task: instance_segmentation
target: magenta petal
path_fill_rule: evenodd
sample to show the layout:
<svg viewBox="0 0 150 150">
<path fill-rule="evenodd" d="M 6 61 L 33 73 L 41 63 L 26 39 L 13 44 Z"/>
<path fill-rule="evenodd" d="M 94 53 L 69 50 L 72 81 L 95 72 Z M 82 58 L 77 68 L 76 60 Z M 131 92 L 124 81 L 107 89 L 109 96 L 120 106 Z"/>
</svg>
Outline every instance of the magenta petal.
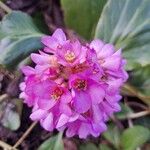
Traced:
<svg viewBox="0 0 150 150">
<path fill-rule="evenodd" d="M 50 99 L 40 99 L 38 102 L 39 109 L 40 108 L 46 110 L 48 110 L 52 108 L 54 106 L 56 106 L 54 105 L 58 102 L 57 101 Z"/>
<path fill-rule="evenodd" d="M 89 133 L 89 125 L 85 123 L 82 123 L 78 131 L 79 136 L 80 138 L 84 138 L 85 139 Z"/>
<path fill-rule="evenodd" d="M 51 63 L 50 62 L 50 57 L 38 54 L 32 53 L 31 56 L 31 58 L 33 61 L 34 62 L 37 64 L 42 65 Z"/>
<path fill-rule="evenodd" d="M 58 29 L 53 33 L 52 37 L 53 37 L 57 39 L 59 39 L 57 40 L 61 43 L 64 41 L 66 41 L 66 36 L 62 29 Z"/>
<path fill-rule="evenodd" d="M 103 117 L 99 107 L 99 105 L 94 105 L 92 106 L 93 114 L 93 120 L 95 123 L 99 123 L 101 121 Z"/>
<path fill-rule="evenodd" d="M 41 121 L 41 124 L 45 130 L 52 131 L 54 127 L 53 124 L 53 115 L 54 114 L 50 113 L 49 114 L 45 119 Z"/>
<path fill-rule="evenodd" d="M 49 36 L 45 36 L 41 38 L 43 39 L 41 40 L 43 44 L 47 46 L 50 50 L 49 52 L 55 52 L 59 43 L 58 44 L 58 40 L 53 37 Z"/>
<path fill-rule="evenodd" d="M 26 86 L 25 82 L 21 82 L 19 85 L 20 88 L 23 92 L 25 90 Z"/>
<path fill-rule="evenodd" d="M 106 44 L 101 50 L 98 54 L 98 58 L 105 58 L 112 55 L 114 53 L 115 49 L 113 45 L 111 44 Z"/>
<path fill-rule="evenodd" d="M 43 50 L 45 51 L 43 52 L 51 53 L 55 53 L 55 50 L 47 47 L 46 46 Z"/>
<path fill-rule="evenodd" d="M 73 104 L 75 108 L 76 111 L 80 113 L 84 113 L 84 112 L 88 111 L 91 105 L 91 100 L 89 95 L 87 94 L 89 93 L 83 92 L 76 92 L 75 94 L 75 98 L 73 100 Z"/>
<path fill-rule="evenodd" d="M 61 113 L 68 114 L 66 115 L 71 115 L 72 113 L 72 111 L 70 107 L 66 104 L 60 104 L 59 108 Z"/>
<path fill-rule="evenodd" d="M 111 70 L 117 71 L 119 68 L 121 64 L 121 58 L 117 56 L 112 56 L 107 58 L 106 57 L 105 61 L 102 65 L 103 67 Z"/>
<path fill-rule="evenodd" d="M 104 42 L 100 40 L 96 39 L 97 40 L 93 40 L 90 44 L 90 48 L 95 50 L 97 54 L 99 53 L 104 45 Z"/>
<path fill-rule="evenodd" d="M 61 103 L 69 103 L 72 99 L 71 93 L 69 91 L 65 93 L 61 96 Z"/>
<path fill-rule="evenodd" d="M 95 85 L 91 85 L 89 91 L 91 98 L 93 104 L 97 104 L 101 102 L 102 101 L 103 101 L 105 94 L 105 92 L 103 88 L 101 88 L 101 86 L 94 84 Z"/>
<path fill-rule="evenodd" d="M 40 109 L 37 110 L 33 112 L 32 113 L 30 116 L 31 119 L 35 121 L 38 120 L 43 119 L 43 117 L 45 117 L 47 113 L 47 111 Z"/>
<path fill-rule="evenodd" d="M 107 90 L 110 95 L 118 92 L 119 88 L 122 84 L 122 79 L 118 79 L 110 81 L 109 80 L 108 85 L 109 85 Z"/>
<path fill-rule="evenodd" d="M 107 127 L 105 123 L 101 122 L 95 124 L 94 123 L 92 124 L 93 130 L 92 135 L 96 137 L 100 135 L 100 133 L 101 133 L 107 130 Z"/>
<path fill-rule="evenodd" d="M 22 72 L 27 76 L 35 74 L 35 70 L 31 67 L 29 66 L 25 66 L 21 68 Z"/>
<path fill-rule="evenodd" d="M 56 128 L 59 128 L 66 124 L 68 122 L 69 118 L 67 115 L 63 114 L 60 116 L 60 117 L 56 126 Z"/>
<path fill-rule="evenodd" d="M 66 135 L 67 137 L 71 137 L 75 135 L 76 133 L 77 135 L 77 130 L 78 130 L 80 123 L 79 125 L 76 121 L 74 124 L 69 125 L 68 130 L 67 128 Z"/>
<path fill-rule="evenodd" d="M 73 122 L 75 121 L 79 118 L 79 114 L 73 114 L 75 115 L 71 116 L 68 122 Z"/>
</svg>

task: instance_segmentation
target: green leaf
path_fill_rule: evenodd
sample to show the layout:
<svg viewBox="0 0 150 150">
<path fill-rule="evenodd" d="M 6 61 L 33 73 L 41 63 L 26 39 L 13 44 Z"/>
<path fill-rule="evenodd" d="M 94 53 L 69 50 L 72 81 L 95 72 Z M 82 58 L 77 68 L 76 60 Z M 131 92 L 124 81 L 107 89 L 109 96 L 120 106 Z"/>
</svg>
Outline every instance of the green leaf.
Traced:
<svg viewBox="0 0 150 150">
<path fill-rule="evenodd" d="M 150 117 L 148 116 L 142 116 L 144 117 L 140 117 L 135 120 L 134 119 L 134 124 L 137 125 L 141 125 L 149 129 L 150 131 Z"/>
<path fill-rule="evenodd" d="M 120 132 L 117 126 L 113 124 L 110 124 L 108 127 L 107 131 L 103 133 L 104 138 L 108 140 L 109 142 L 113 144 L 115 148 L 118 148 L 120 143 Z"/>
<path fill-rule="evenodd" d="M 115 114 L 115 116 L 119 119 L 125 119 L 128 117 L 126 116 L 130 114 L 133 113 L 132 109 L 128 106 L 122 103 L 120 104 L 121 106 L 121 111 Z"/>
<path fill-rule="evenodd" d="M 20 116 L 22 108 L 22 103 L 18 102 L 22 100 L 18 99 L 12 99 L 11 102 L 5 102 L 5 101 L 1 103 L 0 104 L 0 111 L 1 123 L 4 127 L 9 128 L 9 129 L 14 131 L 18 129 L 20 126 Z"/>
<path fill-rule="evenodd" d="M 43 143 L 42 144 L 38 149 L 39 150 L 64 150 L 64 147 L 62 138 L 63 132 L 60 132 L 58 135 L 51 137 Z"/>
<path fill-rule="evenodd" d="M 40 40 L 41 36 L 43 36 L 43 34 L 35 25 L 31 17 L 24 13 L 19 11 L 14 11 L 10 14 L 6 15 L 0 23 L 0 50 L 1 54 L 0 59 L 0 63 L 11 69 L 15 68 L 20 62 L 24 59 L 32 52 L 37 50 L 38 49 L 42 48 L 42 46 Z"/>
<path fill-rule="evenodd" d="M 89 40 L 90 39 L 93 37 L 94 31 L 99 18 L 104 5 L 106 2 L 106 0 L 75 0 L 77 1 L 71 0 L 61 0 L 62 8 L 64 12 L 64 18 L 66 26 L 74 30 L 79 34 L 85 38 Z"/>
<path fill-rule="evenodd" d="M 121 144 L 123 149 L 126 150 L 134 150 L 138 147 L 144 144 L 150 137 L 150 133 L 149 129 L 145 128 L 141 126 L 134 126 L 134 127 L 126 129 L 123 133 L 121 137 Z"/>
<path fill-rule="evenodd" d="M 82 150 L 98 150 L 98 148 L 92 143 L 89 143 L 81 145 L 79 149 Z"/>
<path fill-rule="evenodd" d="M 123 54 L 124 56 L 127 60 L 127 70 L 133 71 L 133 79 L 132 77 L 130 81 L 134 85 L 136 86 L 138 84 L 143 86 L 141 86 L 136 87 L 141 90 L 137 93 L 141 95 L 144 94 L 150 95 L 149 93 L 150 89 L 149 85 L 149 77 L 147 76 L 143 78 L 143 71 L 148 72 L 150 69 L 150 58 L 149 60 L 150 52 L 150 16 L 149 18 L 150 11 L 149 7 L 150 5 L 150 1 L 148 0 L 111 0 L 106 3 L 98 23 L 97 28 L 96 26 L 95 38 L 99 38 L 107 42 L 109 42 L 115 44 L 117 48 L 123 48 Z M 142 82 L 139 82 L 138 78 L 137 77 L 135 81 L 134 79 L 134 75 L 136 77 L 137 72 L 138 72 L 139 79 L 142 78 Z M 135 71 L 137 70 L 143 70 L 139 71 Z M 131 80 L 134 80 L 133 83 Z M 147 67 L 146 71 L 145 70 Z M 139 93 L 142 92 L 141 94 Z"/>
<path fill-rule="evenodd" d="M 99 144 L 99 150 L 113 150 L 105 144 Z"/>
<path fill-rule="evenodd" d="M 138 69 L 133 72 L 130 73 L 130 78 L 129 80 L 132 85 L 133 85 L 145 95 L 148 95 L 146 96 L 150 95 L 150 64 L 149 66 L 143 67 Z M 150 97 L 149 100 L 150 102 Z"/>
<path fill-rule="evenodd" d="M 127 58 L 128 62 L 127 69 L 130 70 L 140 66 L 145 66 L 149 64 L 150 64 L 150 58 L 149 60 L 150 52 L 150 17 L 149 18 L 150 11 L 149 7 L 150 5 L 150 1 L 148 0 L 117 0 L 110 0 L 112 1 L 108 1 L 104 8 L 96 29 L 95 36 L 96 38 L 100 38 L 107 42 L 109 42 L 113 43 L 119 48 L 123 48 L 124 52 L 124 56 Z"/>
</svg>

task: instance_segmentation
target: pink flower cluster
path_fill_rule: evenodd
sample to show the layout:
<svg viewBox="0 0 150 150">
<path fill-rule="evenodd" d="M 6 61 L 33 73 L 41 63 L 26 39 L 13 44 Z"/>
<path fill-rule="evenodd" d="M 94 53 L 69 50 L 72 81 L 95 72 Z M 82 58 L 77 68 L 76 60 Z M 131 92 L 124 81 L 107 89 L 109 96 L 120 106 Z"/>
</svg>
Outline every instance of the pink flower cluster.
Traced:
<svg viewBox="0 0 150 150">
<path fill-rule="evenodd" d="M 20 97 L 24 99 L 24 102 L 33 107 L 32 113 L 30 116 L 31 120 L 39 121 L 43 128 L 49 131 L 56 129 L 60 131 L 66 129 L 66 134 L 69 138 L 77 134 L 81 138 L 85 138 L 89 135 L 93 135 L 95 137 L 99 136 L 101 132 L 105 131 L 107 128 L 105 123 L 112 114 L 114 112 L 121 111 L 118 102 L 121 98 L 119 91 L 121 85 L 127 80 L 128 76 L 124 69 L 125 61 L 121 55 L 121 50 L 115 51 L 113 44 L 107 44 L 99 40 L 94 40 L 89 44 L 83 45 L 77 40 L 72 41 L 67 39 L 64 33 L 61 29 L 57 29 L 52 36 L 44 36 L 41 42 L 45 45 L 44 52 L 39 50 L 39 54 L 31 53 L 31 58 L 36 65 L 34 68 L 27 66 L 23 67 L 22 70 L 25 76 L 24 82 L 20 83 L 21 92 Z"/>
</svg>

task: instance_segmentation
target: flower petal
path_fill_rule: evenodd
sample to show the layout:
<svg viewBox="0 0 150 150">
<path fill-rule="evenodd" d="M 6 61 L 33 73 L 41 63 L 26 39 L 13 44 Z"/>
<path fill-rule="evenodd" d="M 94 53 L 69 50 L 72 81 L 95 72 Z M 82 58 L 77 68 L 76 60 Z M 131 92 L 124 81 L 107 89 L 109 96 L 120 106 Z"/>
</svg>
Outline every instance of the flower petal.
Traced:
<svg viewBox="0 0 150 150">
<path fill-rule="evenodd" d="M 29 66 L 23 66 L 21 69 L 25 76 L 26 75 L 27 76 L 35 74 L 35 72 L 34 68 L 33 68 Z"/>
<path fill-rule="evenodd" d="M 100 86 L 96 84 L 92 85 L 91 84 L 89 91 L 91 98 L 93 104 L 97 104 L 101 102 L 102 101 L 103 101 L 105 94 L 105 93 L 104 89 Z"/>
<path fill-rule="evenodd" d="M 43 116 L 44 118 L 47 114 L 47 111 L 40 109 L 37 110 L 33 112 L 32 113 L 30 116 L 31 119 L 35 121 L 38 120 L 43 119 Z"/>
<path fill-rule="evenodd" d="M 42 65 L 51 63 L 50 62 L 50 57 L 39 54 L 32 53 L 31 56 L 31 58 L 33 61 L 34 62 L 37 64 Z"/>
<path fill-rule="evenodd" d="M 66 104 L 60 104 L 59 108 L 61 113 L 63 113 L 70 116 L 72 113 L 72 111 L 70 107 Z"/>
<path fill-rule="evenodd" d="M 40 108 L 46 110 L 48 110 L 55 106 L 55 105 L 57 102 L 57 101 L 50 99 L 40 99 L 38 102 L 39 109 Z"/>
<path fill-rule="evenodd" d="M 104 45 L 104 42 L 100 40 L 96 39 L 97 40 L 93 40 L 90 44 L 90 48 L 95 50 L 97 54 L 99 53 Z"/>
<path fill-rule="evenodd" d="M 117 56 L 113 56 L 113 55 L 105 59 L 104 63 L 101 64 L 104 68 L 109 69 L 115 71 L 117 71 L 119 68 L 121 64 L 121 58 Z"/>
<path fill-rule="evenodd" d="M 53 120 L 53 114 L 51 113 L 49 113 L 47 117 L 43 120 L 41 120 L 41 124 L 45 130 L 50 131 L 52 131 L 54 129 Z"/>
<path fill-rule="evenodd" d="M 53 33 L 52 37 L 56 38 L 56 40 L 57 38 L 59 42 L 67 41 L 66 40 L 66 36 L 62 29 L 58 28 L 60 29 L 58 29 Z"/>
<path fill-rule="evenodd" d="M 69 92 L 65 92 L 61 97 L 61 103 L 69 103 L 72 99 L 71 93 L 68 91 Z"/>
<path fill-rule="evenodd" d="M 67 115 L 63 114 L 60 116 L 60 117 L 56 126 L 56 128 L 59 128 L 66 124 L 68 122 L 69 118 Z"/>
<path fill-rule="evenodd" d="M 80 138 L 84 138 L 84 139 L 88 136 L 90 128 L 89 130 L 89 124 L 85 123 L 81 123 L 80 127 L 78 131 L 79 136 Z"/>
<path fill-rule="evenodd" d="M 44 49 L 45 52 L 54 53 L 55 53 L 55 51 L 57 48 L 58 44 L 59 44 L 57 39 L 53 37 L 49 36 L 43 36 L 41 40 L 42 43 L 50 49 Z"/>
<path fill-rule="evenodd" d="M 88 111 L 89 107 L 90 109 L 91 104 L 91 100 L 89 95 L 87 94 L 89 93 L 83 92 L 77 92 L 76 91 L 75 96 L 73 100 L 73 104 L 75 108 L 75 110 L 79 113 L 83 113 L 87 111 Z"/>
<path fill-rule="evenodd" d="M 105 58 L 112 55 L 114 53 L 115 49 L 113 45 L 111 44 L 105 44 L 101 50 L 100 52 L 99 50 L 98 57 L 99 58 Z"/>
</svg>

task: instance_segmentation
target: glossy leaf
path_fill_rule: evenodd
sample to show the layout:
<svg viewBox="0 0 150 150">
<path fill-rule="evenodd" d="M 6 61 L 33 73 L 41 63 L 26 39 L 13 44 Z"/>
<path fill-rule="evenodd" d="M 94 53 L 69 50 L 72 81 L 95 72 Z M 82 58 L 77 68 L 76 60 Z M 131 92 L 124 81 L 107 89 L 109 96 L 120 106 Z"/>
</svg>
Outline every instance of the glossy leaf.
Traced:
<svg viewBox="0 0 150 150">
<path fill-rule="evenodd" d="M 61 132 L 56 136 L 51 137 L 43 143 L 42 144 L 38 149 L 39 150 L 64 150 L 63 140 L 62 139 L 62 134 L 64 133 Z"/>
<path fill-rule="evenodd" d="M 120 104 L 121 106 L 121 111 L 115 114 L 115 116 L 119 119 L 126 119 L 127 117 L 127 115 L 130 115 L 128 114 L 133 113 L 132 109 L 128 106 L 122 103 Z"/>
<path fill-rule="evenodd" d="M 134 150 L 138 147 L 145 143 L 150 137 L 150 130 L 142 126 L 135 126 L 131 128 L 129 128 L 125 130 L 124 131 L 121 137 L 121 145 L 124 150 Z"/>
<path fill-rule="evenodd" d="M 104 5 L 106 2 L 106 0 L 75 0 L 77 1 L 71 0 L 61 0 L 62 8 L 64 12 L 64 17 L 66 26 L 74 30 L 79 34 L 85 38 L 89 40 L 90 39 L 93 37 L 94 31 L 99 18 Z"/>
<path fill-rule="evenodd" d="M 95 37 L 103 39 L 104 41 L 114 43 L 119 49 L 119 47 L 123 48 L 124 52 L 124 56 L 128 59 L 128 64 L 127 69 L 130 70 L 140 66 L 145 66 L 149 64 L 150 64 L 150 58 L 149 60 L 150 50 L 150 42 L 149 44 L 150 36 L 150 11 L 149 7 L 150 5 L 150 1 L 148 0 L 117 0 L 112 0 L 107 2 L 98 23 L 95 34 Z"/>
<path fill-rule="evenodd" d="M 144 94 L 148 96 L 149 96 L 149 102 L 150 100 L 150 64 L 149 66 L 143 67 L 138 69 L 133 72 L 130 73 L 130 80 L 129 80 L 132 84 L 133 85 Z"/>
<path fill-rule="evenodd" d="M 143 70 L 143 67 L 148 68 L 149 71 L 150 69 L 150 58 L 149 60 L 150 52 L 150 11 L 149 7 L 150 5 L 150 1 L 148 0 L 115 0 L 111 0 L 106 3 L 98 23 L 95 34 L 95 38 L 99 38 L 105 40 L 103 41 L 109 42 L 115 44 L 117 48 L 122 48 L 124 56 L 127 60 L 127 70 L 134 71 L 133 74 L 137 74 L 136 70 Z M 149 86 L 149 77 L 144 78 L 144 82 L 140 83 L 137 77 L 137 79 L 133 85 L 141 84 L 142 86 L 137 88 L 141 90 L 142 94 L 149 94 L 150 87 Z M 143 74 L 138 71 L 138 75 L 142 78 Z M 130 81 L 133 79 L 134 81 L 134 76 Z M 137 75 L 132 75 L 135 76 Z"/>
<path fill-rule="evenodd" d="M 99 146 L 99 150 L 113 150 L 105 144 L 100 144 Z"/>
<path fill-rule="evenodd" d="M 0 59 L 0 63 L 5 65 L 9 68 L 14 68 L 24 59 L 32 52 L 37 50 L 38 49 L 42 48 L 42 46 L 40 40 L 41 36 L 43 35 L 40 30 L 36 27 L 31 17 L 26 14 L 22 12 L 17 11 L 13 11 L 13 12 L 9 14 L 4 17 L 0 24 L 0 50 L 1 54 Z"/>
<path fill-rule="evenodd" d="M 88 144 L 81 145 L 79 149 L 80 150 L 98 150 L 98 148 L 96 147 L 97 146 L 92 143 L 86 143 Z"/>
<path fill-rule="evenodd" d="M 114 145 L 114 147 L 118 148 L 120 143 L 120 133 L 121 135 L 120 131 L 116 125 L 112 124 L 110 126 L 109 124 L 107 131 L 103 133 L 104 138 L 108 140 L 108 141 Z"/>
<path fill-rule="evenodd" d="M 1 119 L 0 123 L 5 127 L 11 129 L 9 130 L 14 130 L 14 131 L 18 129 L 20 126 L 21 121 L 20 118 L 22 108 L 22 104 L 20 99 L 12 99 L 10 103 L 9 101 L 9 103 L 4 101 L 5 102 L 0 103 L 0 115 Z"/>
</svg>

